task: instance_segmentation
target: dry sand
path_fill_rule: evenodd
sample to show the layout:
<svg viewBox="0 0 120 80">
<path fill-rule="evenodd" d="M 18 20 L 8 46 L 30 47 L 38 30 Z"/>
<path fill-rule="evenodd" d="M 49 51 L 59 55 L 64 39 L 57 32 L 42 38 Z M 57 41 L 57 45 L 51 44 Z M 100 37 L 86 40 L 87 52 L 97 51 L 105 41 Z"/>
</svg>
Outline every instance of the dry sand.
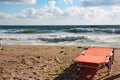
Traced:
<svg viewBox="0 0 120 80">
<path fill-rule="evenodd" d="M 0 80 L 81 80 L 79 77 L 79 75 L 77 75 L 76 70 L 74 66 L 72 61 L 76 56 L 80 55 L 81 52 L 87 48 L 87 47 L 69 46 L 43 46 L 23 45 L 25 46 L 19 45 L 4 45 L 0 52 Z M 96 79 L 103 80 L 120 80 L 120 49 L 116 48 L 118 49 L 115 49 L 115 60 L 113 65 L 112 66 L 112 74 L 108 76 L 106 76 L 106 71 L 108 70 L 104 69 L 97 72 L 101 73 L 97 75 Z"/>
</svg>

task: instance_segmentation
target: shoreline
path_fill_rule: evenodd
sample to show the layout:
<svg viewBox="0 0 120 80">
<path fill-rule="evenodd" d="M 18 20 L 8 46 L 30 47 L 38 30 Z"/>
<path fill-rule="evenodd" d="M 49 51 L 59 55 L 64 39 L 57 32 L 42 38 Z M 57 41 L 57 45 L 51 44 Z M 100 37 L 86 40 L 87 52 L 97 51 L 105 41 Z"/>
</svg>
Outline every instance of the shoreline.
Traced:
<svg viewBox="0 0 120 80">
<path fill-rule="evenodd" d="M 64 47 L 68 46 L 81 47 L 103 47 L 116 48 L 120 48 L 119 46 L 113 46 L 101 45 L 69 45 L 57 44 L 0 44 L 3 46 L 66 46 Z"/>
<path fill-rule="evenodd" d="M 3 47 L 0 52 L 0 79 L 25 79 L 29 80 L 29 79 L 48 80 L 60 80 L 69 79 L 78 78 L 78 75 L 74 75 L 74 68 L 72 65 L 73 62 L 72 61 L 76 56 L 80 55 L 81 52 L 85 50 L 84 49 L 88 48 L 88 46 L 67 46 L 61 45 L 63 46 L 57 45 L 3 45 Z M 109 78 L 112 79 L 110 77 L 120 73 L 119 64 L 120 64 L 119 60 L 120 54 L 120 48 L 116 48 L 115 51 L 115 62 L 112 67 L 113 67 L 112 74 L 104 78 L 105 79 Z M 106 74 L 104 73 L 103 72 L 102 76 L 100 75 L 97 77 L 100 78 Z M 115 80 L 117 80 L 116 78 Z"/>
</svg>

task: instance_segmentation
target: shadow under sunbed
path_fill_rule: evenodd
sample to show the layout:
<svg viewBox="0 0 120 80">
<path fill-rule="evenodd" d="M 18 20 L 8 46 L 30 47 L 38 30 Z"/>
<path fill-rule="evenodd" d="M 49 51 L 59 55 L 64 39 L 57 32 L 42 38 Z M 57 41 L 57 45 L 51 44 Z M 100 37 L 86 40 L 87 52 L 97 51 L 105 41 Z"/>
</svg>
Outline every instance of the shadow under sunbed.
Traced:
<svg viewBox="0 0 120 80">
<path fill-rule="evenodd" d="M 77 78 L 77 77 L 76 73 L 77 75 L 76 71 L 75 66 L 74 64 L 71 64 L 68 68 L 64 69 L 65 70 L 54 79 L 55 80 L 72 80 Z"/>
<path fill-rule="evenodd" d="M 75 65 L 76 64 L 71 64 L 68 68 L 64 69 L 63 73 L 59 74 L 54 80 L 93 80 L 93 78 L 96 74 L 96 70 L 95 73 L 93 70 L 93 73 L 91 73 L 93 77 L 91 78 L 86 78 L 89 76 L 84 76 L 86 75 L 82 76 L 83 74 L 81 74 L 82 71 L 83 73 L 86 74 L 86 72 L 83 72 L 85 69 L 83 69 L 79 71 L 77 69 Z"/>
</svg>

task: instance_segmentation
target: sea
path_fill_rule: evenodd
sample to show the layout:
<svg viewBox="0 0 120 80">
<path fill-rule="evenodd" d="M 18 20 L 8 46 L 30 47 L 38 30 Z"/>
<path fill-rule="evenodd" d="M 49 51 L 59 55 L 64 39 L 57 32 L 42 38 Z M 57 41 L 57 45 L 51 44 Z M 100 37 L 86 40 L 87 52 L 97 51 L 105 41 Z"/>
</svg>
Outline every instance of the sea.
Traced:
<svg viewBox="0 0 120 80">
<path fill-rule="evenodd" d="M 116 47 L 120 47 L 120 25 L 1 25 L 0 28 L 0 44 L 7 45 L 64 45 L 87 46 L 99 46 Z"/>
</svg>

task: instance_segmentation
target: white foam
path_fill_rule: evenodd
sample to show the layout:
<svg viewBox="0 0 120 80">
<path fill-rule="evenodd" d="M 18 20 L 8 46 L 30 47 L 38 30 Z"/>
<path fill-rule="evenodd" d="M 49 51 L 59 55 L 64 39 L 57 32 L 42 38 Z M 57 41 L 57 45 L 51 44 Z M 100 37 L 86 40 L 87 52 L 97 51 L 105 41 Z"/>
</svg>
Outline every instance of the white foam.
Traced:
<svg viewBox="0 0 120 80">
<path fill-rule="evenodd" d="M 47 33 L 43 33 L 27 34 L 13 34 L 5 33 L 4 34 L 5 30 L 1 30 L 0 33 L 0 39 L 3 39 L 1 40 L 0 41 L 0 43 L 5 44 L 11 45 L 12 44 L 16 44 L 25 45 L 29 44 L 34 45 L 78 45 L 82 46 L 83 44 L 83 46 L 96 45 L 111 46 L 117 46 L 117 47 L 119 46 L 120 48 L 120 36 L 119 34 L 115 34 L 99 33 L 94 33 L 96 32 L 90 33 L 77 33 L 63 32 Z M 84 37 L 74 41 L 67 41 L 59 42 L 53 43 L 55 42 L 51 42 L 47 43 L 49 42 L 39 40 L 38 38 L 42 38 L 51 39 L 57 38 L 59 39 L 68 37 L 71 38 L 82 37 L 82 36 Z"/>
</svg>

